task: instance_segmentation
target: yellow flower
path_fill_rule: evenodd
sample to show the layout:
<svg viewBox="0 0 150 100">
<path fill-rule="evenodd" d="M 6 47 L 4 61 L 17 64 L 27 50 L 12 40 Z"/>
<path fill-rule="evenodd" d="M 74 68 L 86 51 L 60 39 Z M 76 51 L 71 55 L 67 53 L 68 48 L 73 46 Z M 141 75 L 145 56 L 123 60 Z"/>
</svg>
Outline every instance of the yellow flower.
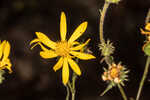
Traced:
<svg viewBox="0 0 150 100">
<path fill-rule="evenodd" d="M 36 43 L 37 44 L 33 45 L 31 49 L 37 45 L 40 45 L 42 50 L 40 53 L 40 56 L 45 59 L 52 58 L 60 56 L 60 57 L 57 63 L 54 65 L 53 70 L 56 71 L 62 68 L 62 80 L 64 84 L 65 85 L 66 85 L 69 79 L 69 64 L 71 68 L 77 75 L 81 75 L 81 71 L 79 67 L 75 61 L 72 58 L 76 57 L 83 60 L 94 59 L 95 57 L 93 55 L 81 52 L 79 51 L 86 45 L 87 45 L 90 40 L 89 38 L 85 43 L 81 44 L 80 43 L 76 41 L 85 31 L 87 27 L 88 22 L 84 22 L 78 26 L 68 41 L 66 39 L 67 28 L 66 17 L 64 12 L 61 13 L 60 26 L 60 32 L 61 40 L 57 42 L 54 42 L 47 37 L 47 36 L 40 32 L 36 32 L 36 34 L 37 38 L 31 41 L 30 44 Z"/>
<path fill-rule="evenodd" d="M 0 44 L 0 60 L 1 58 L 0 63 L 0 70 L 5 69 L 5 68 L 9 70 L 9 73 L 13 72 L 12 71 L 11 67 L 11 63 L 8 57 L 9 57 L 10 49 L 11 48 L 9 42 L 5 40 L 1 43 Z"/>
<path fill-rule="evenodd" d="M 145 44 L 144 44 L 142 48 L 143 52 L 145 48 L 150 42 L 150 23 L 147 23 L 145 27 L 145 29 L 146 31 L 142 30 L 144 29 L 139 29 L 141 30 L 141 34 L 146 35 L 147 36 L 147 40 Z"/>
<path fill-rule="evenodd" d="M 145 27 L 145 31 L 146 30 L 145 32 L 143 29 L 140 29 L 142 34 L 146 35 L 150 35 L 150 23 L 147 23 Z"/>
</svg>

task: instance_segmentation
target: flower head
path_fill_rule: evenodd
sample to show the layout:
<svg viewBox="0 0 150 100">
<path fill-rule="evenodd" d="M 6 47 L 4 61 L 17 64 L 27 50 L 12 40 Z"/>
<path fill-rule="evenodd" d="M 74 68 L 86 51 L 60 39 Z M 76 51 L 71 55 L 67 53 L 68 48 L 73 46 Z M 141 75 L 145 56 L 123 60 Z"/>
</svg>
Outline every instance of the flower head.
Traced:
<svg viewBox="0 0 150 100">
<path fill-rule="evenodd" d="M 109 56 L 114 53 L 115 47 L 112 45 L 114 44 L 109 41 L 111 40 L 107 40 L 106 44 L 105 42 L 104 42 L 100 44 L 99 45 L 99 50 L 101 50 L 101 55 L 105 56 Z"/>
<path fill-rule="evenodd" d="M 106 69 L 104 69 L 105 71 L 102 76 L 103 81 L 108 81 L 113 83 L 114 84 L 122 84 L 123 86 L 123 83 L 126 79 L 127 81 L 127 73 L 130 71 L 126 71 L 126 68 L 120 64 L 120 63 L 116 65 L 114 62 L 113 64 L 109 66 L 108 70 Z"/>
<path fill-rule="evenodd" d="M 124 81 L 125 81 L 129 80 L 127 79 L 128 75 L 126 74 L 130 71 L 128 69 L 127 71 L 125 67 L 120 64 L 122 63 L 117 64 L 117 65 L 114 63 L 112 63 L 109 67 L 108 69 L 104 68 L 104 72 L 102 76 L 102 80 L 105 81 L 109 82 L 108 83 L 108 84 L 107 88 L 100 94 L 102 96 L 112 88 L 115 86 L 120 84 L 124 86 Z"/>
<path fill-rule="evenodd" d="M 10 49 L 11 48 L 9 42 L 5 40 L 4 41 L 0 43 L 0 70 L 6 69 L 5 68 L 9 70 L 9 73 L 13 72 L 12 71 L 11 67 L 11 63 L 8 57 L 9 57 Z"/>
<path fill-rule="evenodd" d="M 147 40 L 146 41 L 142 48 L 142 49 L 145 53 L 145 54 L 150 56 L 150 23 L 147 23 L 145 27 L 145 32 L 143 29 L 139 29 L 141 30 L 141 34 L 146 35 Z"/>
<path fill-rule="evenodd" d="M 45 59 L 54 58 L 59 56 L 60 57 L 57 63 L 54 65 L 53 70 L 56 71 L 62 68 L 62 79 L 65 86 L 69 79 L 69 64 L 71 68 L 77 75 L 81 75 L 81 71 L 79 67 L 75 61 L 74 62 L 73 58 L 76 57 L 83 60 L 94 59 L 95 57 L 93 55 L 81 52 L 80 52 L 83 48 L 83 47 L 87 45 L 90 40 L 89 38 L 85 43 L 82 44 L 76 41 L 85 31 L 87 27 L 88 22 L 84 22 L 78 26 L 74 32 L 69 39 L 68 41 L 66 38 L 67 28 L 66 17 L 64 12 L 61 13 L 60 24 L 60 32 L 61 40 L 57 42 L 54 42 L 51 40 L 44 34 L 40 32 L 36 32 L 36 34 L 37 38 L 31 41 L 30 44 L 36 43 L 32 47 L 32 48 L 36 46 L 36 45 L 40 45 L 42 50 L 40 53 L 40 56 Z"/>
</svg>

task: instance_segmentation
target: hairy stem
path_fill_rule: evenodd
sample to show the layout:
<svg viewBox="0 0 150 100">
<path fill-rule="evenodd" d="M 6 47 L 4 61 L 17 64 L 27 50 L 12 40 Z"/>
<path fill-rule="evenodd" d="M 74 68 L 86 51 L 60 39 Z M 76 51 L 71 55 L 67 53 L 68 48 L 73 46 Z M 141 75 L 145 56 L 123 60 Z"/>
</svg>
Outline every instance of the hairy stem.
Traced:
<svg viewBox="0 0 150 100">
<path fill-rule="evenodd" d="M 145 80 L 147 76 L 150 62 L 150 56 L 148 56 L 147 59 L 144 72 L 142 78 L 140 82 L 140 84 L 137 95 L 136 100 L 139 100 L 140 96 L 144 83 Z"/>
<path fill-rule="evenodd" d="M 123 89 L 119 83 L 118 86 L 118 87 L 124 100 L 127 100 L 127 97 Z"/>
<path fill-rule="evenodd" d="M 100 17 L 100 29 L 99 27 L 100 40 L 101 43 L 105 42 L 103 36 L 103 26 L 106 13 L 110 3 L 106 2 L 105 2 L 104 6 L 102 10 L 103 11 L 100 11 L 101 16 Z"/>
</svg>

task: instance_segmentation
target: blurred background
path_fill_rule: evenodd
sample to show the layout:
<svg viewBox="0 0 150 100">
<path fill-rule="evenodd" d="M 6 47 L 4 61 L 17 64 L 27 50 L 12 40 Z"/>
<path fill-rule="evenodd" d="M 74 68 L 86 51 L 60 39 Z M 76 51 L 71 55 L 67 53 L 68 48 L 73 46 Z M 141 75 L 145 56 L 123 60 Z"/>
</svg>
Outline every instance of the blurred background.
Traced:
<svg viewBox="0 0 150 100">
<path fill-rule="evenodd" d="M 0 40 L 8 40 L 11 44 L 11 51 L 10 58 L 12 63 L 13 73 L 11 74 L 6 73 L 4 82 L 0 86 L 0 99 L 3 100 L 65 100 L 66 94 L 66 88 L 63 86 L 61 78 L 61 70 L 54 72 L 52 68 L 56 62 L 56 59 L 52 59 L 46 60 L 41 58 L 39 54 L 40 48 L 39 46 L 35 47 L 31 52 L 29 42 L 36 37 L 35 32 L 43 32 L 48 36 L 54 41 L 60 40 L 59 31 L 60 15 L 63 10 L 67 17 L 68 33 L 66 38 L 69 38 L 77 26 L 84 21 L 88 21 L 88 26 L 86 31 L 83 36 L 79 40 L 83 41 L 91 37 L 91 41 L 89 44 L 89 48 L 97 58 L 96 60 L 84 61 L 80 61 L 80 67 L 82 71 L 82 76 L 77 78 L 76 87 L 77 91 L 76 96 L 76 100 L 122 100 L 121 94 L 116 86 L 108 92 L 102 97 L 99 96 L 107 86 L 107 83 L 103 82 L 101 78 L 101 74 L 103 73 L 103 68 L 108 66 L 104 63 L 100 64 L 100 60 L 102 59 L 100 52 L 98 49 L 99 39 L 99 18 L 100 16 L 99 11 L 103 6 L 105 0 L 0 0 Z M 145 37 L 140 34 L 140 28 L 144 28 L 145 19 L 147 12 L 150 7 L 150 0 L 122 0 L 118 5 L 112 4 L 108 10 L 104 26 L 104 33 L 105 38 L 110 39 L 114 44 L 116 48 L 114 56 L 116 63 L 120 62 L 124 65 L 130 70 L 129 77 L 129 81 L 124 83 L 126 84 L 124 88 L 126 93 L 128 97 L 135 97 L 137 92 L 141 76 L 142 76 L 146 60 L 146 57 L 142 51 L 142 47 Z M 141 100 L 149 100 L 150 96 L 149 94 L 150 90 L 150 73 L 149 73 L 144 86 L 141 98 Z"/>
</svg>

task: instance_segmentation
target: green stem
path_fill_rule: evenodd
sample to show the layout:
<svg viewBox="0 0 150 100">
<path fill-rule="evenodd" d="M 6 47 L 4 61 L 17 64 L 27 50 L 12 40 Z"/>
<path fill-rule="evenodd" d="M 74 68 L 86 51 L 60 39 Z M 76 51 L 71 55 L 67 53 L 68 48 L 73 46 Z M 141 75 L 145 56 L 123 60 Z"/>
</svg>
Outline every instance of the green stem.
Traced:
<svg viewBox="0 0 150 100">
<path fill-rule="evenodd" d="M 67 90 L 66 100 L 69 100 L 70 93 L 68 85 L 65 86 Z"/>
<path fill-rule="evenodd" d="M 118 87 L 124 100 L 127 100 L 127 97 L 123 89 L 119 83 L 118 86 Z"/>
<path fill-rule="evenodd" d="M 75 87 L 75 83 L 77 76 L 73 71 L 72 82 L 71 84 L 69 80 L 68 82 L 68 86 L 72 95 L 72 100 L 75 100 L 75 91 L 76 93 Z"/>
<path fill-rule="evenodd" d="M 144 72 L 142 78 L 140 82 L 140 84 L 137 95 L 136 100 L 139 100 L 140 96 L 144 83 L 145 80 L 147 76 L 150 62 L 150 56 L 148 56 L 147 59 Z"/>
<path fill-rule="evenodd" d="M 104 57 L 105 59 L 105 63 L 106 61 L 107 65 L 111 65 L 113 62 L 113 57 L 111 56 L 106 56 Z"/>
<path fill-rule="evenodd" d="M 75 100 L 75 94 L 76 90 L 75 87 L 75 83 L 77 76 L 73 71 L 72 82 L 72 100 Z"/>
<path fill-rule="evenodd" d="M 110 3 L 106 2 L 105 2 L 104 6 L 102 10 L 103 11 L 100 11 L 101 16 L 100 17 L 100 26 L 99 31 L 100 33 L 99 32 L 100 36 L 100 41 L 101 43 L 105 42 L 103 36 L 103 26 L 106 13 Z"/>
<path fill-rule="evenodd" d="M 72 93 L 72 86 L 69 80 L 68 83 L 67 83 L 70 90 Z"/>
<path fill-rule="evenodd" d="M 72 87 L 75 91 L 75 83 L 77 76 L 73 71 L 72 83 Z"/>
<path fill-rule="evenodd" d="M 72 100 L 75 100 L 75 93 L 72 93 Z"/>
</svg>

